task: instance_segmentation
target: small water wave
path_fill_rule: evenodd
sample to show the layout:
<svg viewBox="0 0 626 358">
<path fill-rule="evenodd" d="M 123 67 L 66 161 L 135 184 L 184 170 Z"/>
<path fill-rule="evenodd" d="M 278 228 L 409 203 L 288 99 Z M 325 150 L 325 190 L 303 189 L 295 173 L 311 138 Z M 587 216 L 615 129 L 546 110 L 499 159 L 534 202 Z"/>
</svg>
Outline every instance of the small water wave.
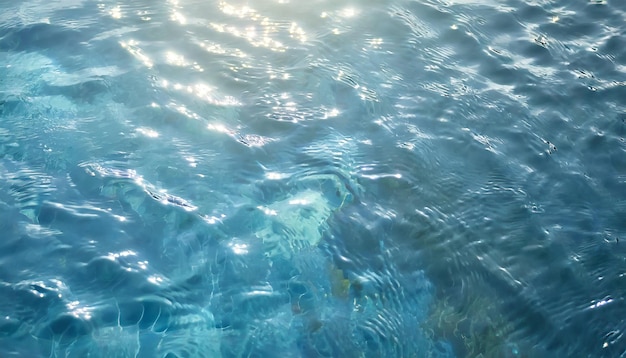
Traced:
<svg viewBox="0 0 626 358">
<path fill-rule="evenodd" d="M 251 356 L 511 356 L 619 356 L 624 354 L 622 311 L 626 113 L 622 103 L 625 85 L 624 6 L 615 1 L 537 3 L 522 0 L 496 5 L 481 1 L 316 2 L 305 3 L 258 1 L 246 5 L 222 1 L 91 2 L 78 0 L 56 4 L 34 0 L 0 5 L 0 224 L 5 237 L 0 245 L 0 354 L 30 356 Z"/>
</svg>

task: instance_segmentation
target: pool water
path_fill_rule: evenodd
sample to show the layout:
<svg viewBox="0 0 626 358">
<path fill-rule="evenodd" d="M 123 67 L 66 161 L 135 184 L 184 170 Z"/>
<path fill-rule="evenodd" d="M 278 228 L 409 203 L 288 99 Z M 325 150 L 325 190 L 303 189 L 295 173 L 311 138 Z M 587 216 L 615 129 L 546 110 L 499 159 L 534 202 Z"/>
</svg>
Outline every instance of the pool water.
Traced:
<svg viewBox="0 0 626 358">
<path fill-rule="evenodd" d="M 1 357 L 626 357 L 626 2 L 619 1 L 447 0 L 332 1 L 82 0 L 26 0 L 0 3 L 0 348 Z"/>
</svg>

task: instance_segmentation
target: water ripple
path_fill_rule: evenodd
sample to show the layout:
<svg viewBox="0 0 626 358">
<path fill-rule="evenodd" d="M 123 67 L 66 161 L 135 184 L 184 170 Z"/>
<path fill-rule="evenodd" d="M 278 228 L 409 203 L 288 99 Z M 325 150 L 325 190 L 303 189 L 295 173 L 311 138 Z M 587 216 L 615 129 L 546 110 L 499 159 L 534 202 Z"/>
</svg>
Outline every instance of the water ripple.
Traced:
<svg viewBox="0 0 626 358">
<path fill-rule="evenodd" d="M 274 356 L 279 349 L 282 356 L 619 356 L 624 354 L 623 252 L 626 181 L 626 143 L 624 6 L 618 1 L 510 1 L 498 5 L 486 1 L 298 2 L 257 1 L 249 4 L 221 1 L 65 1 L 63 5 L 32 0 L 0 4 L 0 229 L 6 234 L 0 246 L 0 355 L 41 356 Z"/>
</svg>

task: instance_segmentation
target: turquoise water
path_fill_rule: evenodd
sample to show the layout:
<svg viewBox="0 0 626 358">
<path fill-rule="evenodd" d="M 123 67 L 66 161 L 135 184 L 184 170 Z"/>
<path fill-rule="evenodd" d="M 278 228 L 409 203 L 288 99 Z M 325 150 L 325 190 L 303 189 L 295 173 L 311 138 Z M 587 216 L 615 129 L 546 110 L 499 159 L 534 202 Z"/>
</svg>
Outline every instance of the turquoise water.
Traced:
<svg viewBox="0 0 626 358">
<path fill-rule="evenodd" d="M 273 1 L 223 2 L 199 0 L 53 1 L 27 0 L 0 3 L 0 357 L 617 357 L 626 355 L 626 4 L 621 1 L 460 1 Z"/>
</svg>

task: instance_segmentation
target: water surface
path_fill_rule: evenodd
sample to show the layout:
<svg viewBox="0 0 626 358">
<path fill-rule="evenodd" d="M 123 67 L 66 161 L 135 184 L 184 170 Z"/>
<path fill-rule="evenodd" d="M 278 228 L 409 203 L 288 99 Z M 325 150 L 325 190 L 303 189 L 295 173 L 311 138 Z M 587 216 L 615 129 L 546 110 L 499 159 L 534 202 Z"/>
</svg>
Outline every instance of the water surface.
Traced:
<svg viewBox="0 0 626 358">
<path fill-rule="evenodd" d="M 130 1 L 26 1 L 0 4 L 0 252 L 0 356 L 83 357 L 510 357 L 625 356 L 626 283 L 626 6 L 619 1 L 371 1 L 271 1 L 227 2 L 188 0 Z"/>
</svg>

